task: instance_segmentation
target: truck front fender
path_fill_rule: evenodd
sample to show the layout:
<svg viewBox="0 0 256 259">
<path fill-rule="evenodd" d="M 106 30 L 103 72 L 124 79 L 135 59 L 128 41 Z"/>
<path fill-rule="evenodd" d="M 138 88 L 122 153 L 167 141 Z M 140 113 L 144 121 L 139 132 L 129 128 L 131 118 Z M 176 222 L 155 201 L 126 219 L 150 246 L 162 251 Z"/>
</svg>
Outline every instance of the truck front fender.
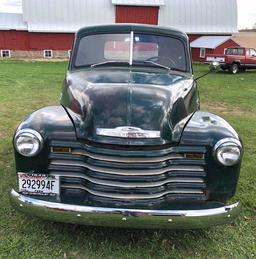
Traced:
<svg viewBox="0 0 256 259">
<path fill-rule="evenodd" d="M 43 147 L 39 153 L 35 156 L 31 157 L 27 157 L 23 156 L 17 152 L 14 147 L 14 152 L 17 172 L 41 173 L 44 174 L 47 172 L 48 163 L 49 163 L 50 142 L 52 139 L 59 140 L 76 141 L 76 135 L 73 124 L 71 120 L 65 110 L 60 104 L 56 106 L 50 106 L 42 108 L 28 115 L 18 127 L 16 132 L 23 129 L 31 129 L 35 130 L 40 133 L 43 139 Z"/>
</svg>

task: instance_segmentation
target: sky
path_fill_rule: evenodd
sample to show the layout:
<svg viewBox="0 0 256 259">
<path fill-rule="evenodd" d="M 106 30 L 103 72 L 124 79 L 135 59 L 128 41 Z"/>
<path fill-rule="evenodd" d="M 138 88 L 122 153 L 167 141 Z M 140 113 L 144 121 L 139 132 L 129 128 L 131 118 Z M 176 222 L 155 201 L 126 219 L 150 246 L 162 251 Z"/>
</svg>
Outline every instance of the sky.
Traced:
<svg viewBox="0 0 256 259">
<path fill-rule="evenodd" d="M 20 13 L 22 12 L 21 1 L 22 0 L 0 0 L 0 12 L 7 12 L 16 13 Z"/>
<path fill-rule="evenodd" d="M 252 28 L 253 25 L 256 24 L 256 1 L 254 0 L 237 0 L 238 6 L 238 29 L 249 28 L 249 29 Z"/>
<path fill-rule="evenodd" d="M 250 29 L 255 23 L 256 25 L 256 0 L 237 0 L 238 6 L 238 29 L 242 29 L 246 28 Z M 0 12 L 9 12 L 18 13 L 22 12 L 21 1 L 22 0 L 0 0 Z"/>
</svg>

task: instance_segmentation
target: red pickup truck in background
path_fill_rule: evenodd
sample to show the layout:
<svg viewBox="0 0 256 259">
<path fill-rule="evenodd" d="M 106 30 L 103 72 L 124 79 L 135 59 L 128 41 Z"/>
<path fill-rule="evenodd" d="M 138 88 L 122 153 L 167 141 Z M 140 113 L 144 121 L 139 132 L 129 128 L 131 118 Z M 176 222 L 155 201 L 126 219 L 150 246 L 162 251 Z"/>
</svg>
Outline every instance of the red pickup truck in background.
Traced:
<svg viewBox="0 0 256 259">
<path fill-rule="evenodd" d="M 217 61 L 220 63 L 222 71 L 223 70 L 229 70 L 230 73 L 235 74 L 239 72 L 240 71 L 244 71 L 247 69 L 256 69 L 256 50 L 252 48 L 234 47 L 230 47 L 225 50 L 225 54 L 208 54 L 206 57 L 206 63 L 211 63 L 209 62 Z"/>
</svg>

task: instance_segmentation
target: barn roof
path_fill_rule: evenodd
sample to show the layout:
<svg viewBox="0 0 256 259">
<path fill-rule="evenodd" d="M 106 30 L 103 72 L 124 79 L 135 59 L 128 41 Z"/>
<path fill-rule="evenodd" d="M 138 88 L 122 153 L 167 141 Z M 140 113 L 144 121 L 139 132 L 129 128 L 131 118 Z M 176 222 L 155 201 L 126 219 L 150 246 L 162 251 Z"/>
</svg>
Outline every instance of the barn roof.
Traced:
<svg viewBox="0 0 256 259">
<path fill-rule="evenodd" d="M 191 34 L 231 34 L 237 32 L 237 4 L 236 0 L 166 0 L 165 5 L 160 7 L 159 21 L 159 25 L 170 25 L 179 28 L 179 29 Z"/>
<path fill-rule="evenodd" d="M 85 26 L 99 24 L 106 24 L 115 23 L 115 4 L 129 4 L 154 6 L 160 6 L 159 11 L 159 25 L 168 25 L 179 29 L 188 33 L 219 34 L 232 34 L 237 31 L 237 5 L 236 0 L 71 0 L 36 0 L 22 0 L 24 20 L 28 23 L 28 30 L 38 32 L 75 32 L 80 28 Z"/>
<path fill-rule="evenodd" d="M 23 20 L 23 16 L 22 14 L 12 13 L 0 13 L 0 30 L 27 30 L 27 25 Z"/>
<path fill-rule="evenodd" d="M 110 0 L 49 0 L 22 0 L 22 6 L 24 19 L 28 24 L 28 30 L 32 32 L 75 32 L 82 27 L 91 25 L 102 24 L 106 24 L 115 23 L 115 7 Z"/>
<path fill-rule="evenodd" d="M 203 48 L 214 49 L 222 44 L 228 40 L 231 39 L 231 36 L 202 36 L 198 38 L 190 43 L 191 48 Z"/>
</svg>

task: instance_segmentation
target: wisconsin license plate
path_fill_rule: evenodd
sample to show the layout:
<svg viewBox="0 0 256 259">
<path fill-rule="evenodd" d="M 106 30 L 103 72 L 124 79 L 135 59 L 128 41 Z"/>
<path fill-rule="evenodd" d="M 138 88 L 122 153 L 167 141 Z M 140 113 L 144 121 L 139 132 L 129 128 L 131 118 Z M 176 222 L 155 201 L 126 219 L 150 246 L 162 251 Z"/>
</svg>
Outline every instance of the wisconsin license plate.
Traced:
<svg viewBox="0 0 256 259">
<path fill-rule="evenodd" d="M 18 173 L 19 187 L 19 191 L 23 193 L 38 195 L 43 195 L 58 196 L 60 192 L 59 176 L 51 176 L 42 174 L 38 175 L 36 174 Z"/>
</svg>

